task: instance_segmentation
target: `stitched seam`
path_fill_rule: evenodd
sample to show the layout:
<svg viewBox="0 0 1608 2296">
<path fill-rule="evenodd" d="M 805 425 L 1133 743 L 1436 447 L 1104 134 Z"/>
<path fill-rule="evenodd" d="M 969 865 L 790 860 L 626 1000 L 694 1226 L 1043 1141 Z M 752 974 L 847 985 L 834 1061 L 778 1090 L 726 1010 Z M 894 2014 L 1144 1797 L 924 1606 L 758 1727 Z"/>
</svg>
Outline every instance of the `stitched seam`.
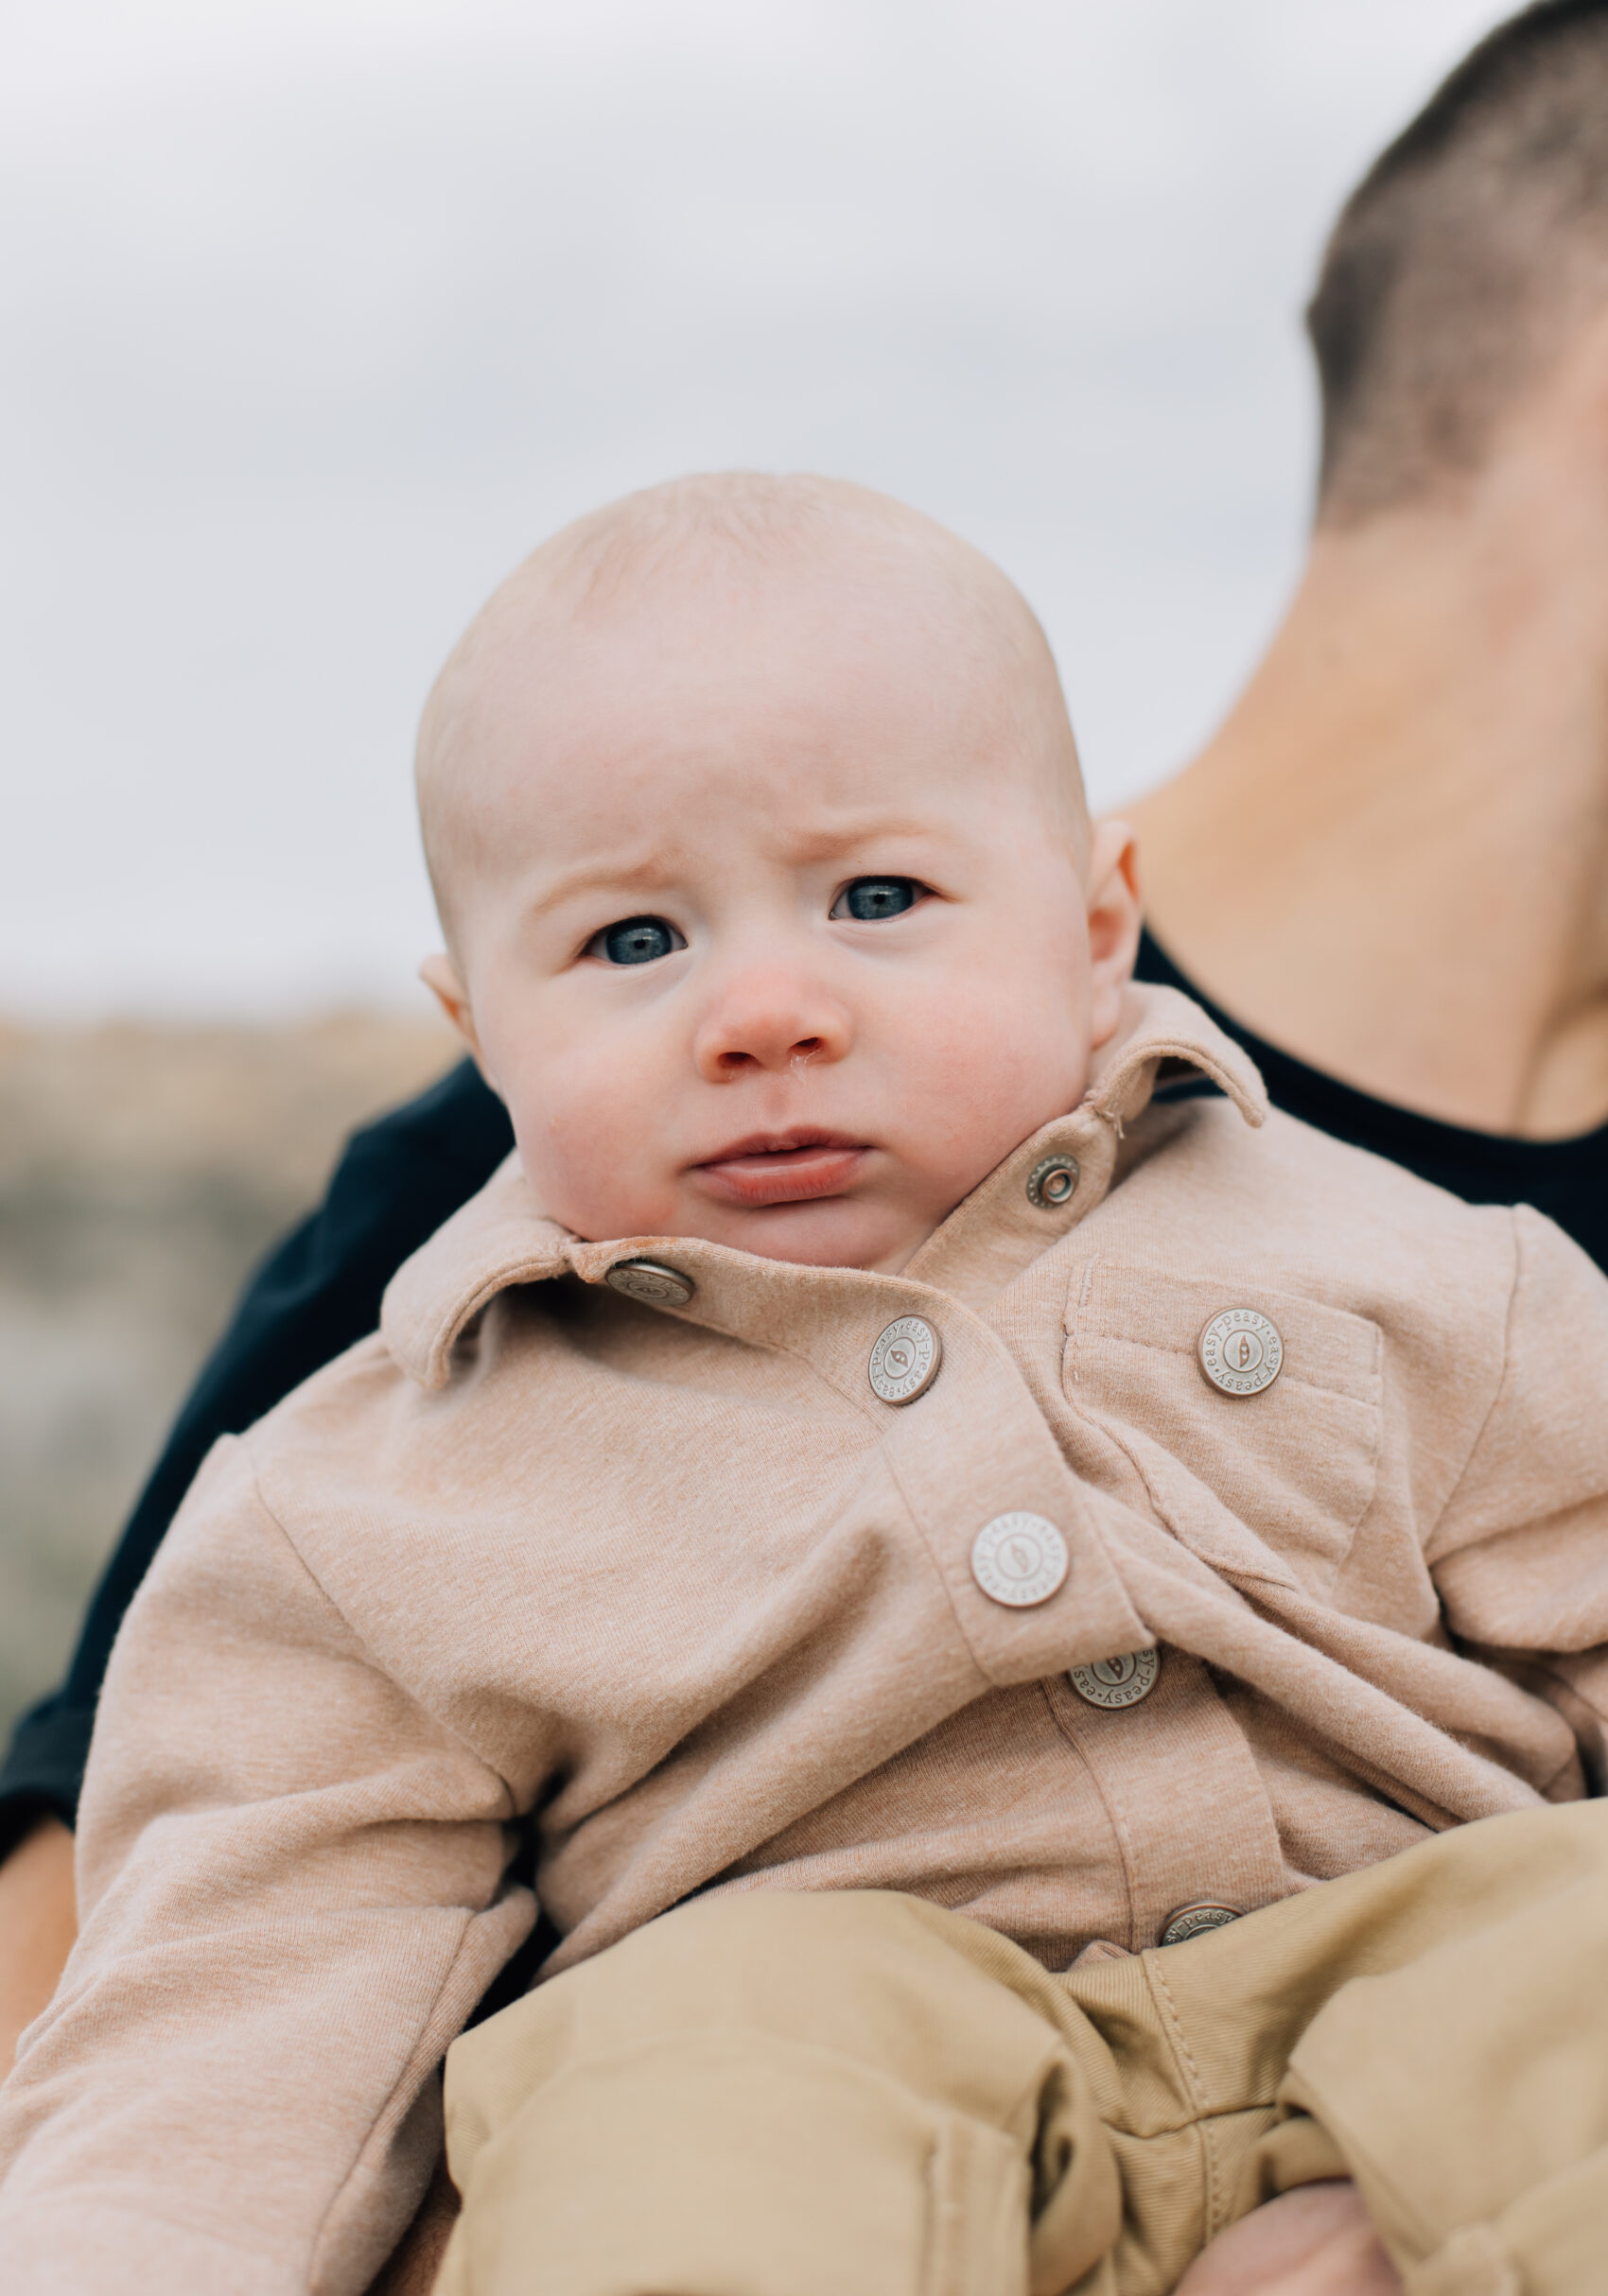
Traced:
<svg viewBox="0 0 1608 2296">
<path fill-rule="evenodd" d="M 1075 1308 L 1072 1296 L 1074 1279 L 1079 1271 L 1075 1266 L 1069 1269 L 1067 1298 L 1062 1314 L 1067 1335 L 1066 1358 L 1070 1359 L 1071 1374 L 1068 1378 L 1067 1364 L 1064 1360 L 1062 1385 L 1081 1383 L 1083 1356 L 1085 1343 L 1084 1319 L 1092 1298 L 1095 1275 L 1101 1261 L 1095 1256 L 1081 1264 L 1082 1280 Z"/>
<path fill-rule="evenodd" d="M 907 1519 L 915 1531 L 950 1611 L 960 1643 L 978 1680 L 987 1688 L 998 1687 L 979 1657 L 970 1635 L 940 1557 L 893 1461 L 883 1453 L 883 1463 L 904 1508 Z"/>
<path fill-rule="evenodd" d="M 1203 2190 L 1203 2212 L 1208 2240 L 1218 2231 L 1223 2201 L 1221 2166 L 1215 2148 L 1202 2079 L 1186 2037 L 1159 1957 L 1153 1950 L 1144 1957 L 1146 1980 L 1162 2014 L 1162 2023 L 1176 2063 L 1182 2075 L 1193 2112 L 1190 2123 L 1199 2151 Z"/>
<path fill-rule="evenodd" d="M 1127 1897 L 1127 1940 L 1131 1951 L 1137 1936 L 1137 1887 L 1136 1863 L 1129 1836 L 1119 1807 L 1110 1799 L 1101 1777 L 1059 1712 L 1047 1683 L 1038 1685 L 1058 1735 L 1075 1755 L 1093 1788 L 1111 1831 L 1119 1855 Z"/>
<path fill-rule="evenodd" d="M 1163 1968 L 1157 1955 L 1153 1952 L 1145 1957 L 1146 1977 L 1153 1993 L 1158 1996 L 1175 2055 L 1181 2061 L 1195 2118 L 1205 2117 L 1208 2112 L 1203 2084 L 1193 2053 L 1188 2044 Z"/>
<path fill-rule="evenodd" d="M 1421 1551 L 1427 1557 L 1441 1523 L 1446 1519 L 1471 1472 L 1483 1439 L 1506 1390 L 1519 1286 L 1523 1269 L 1523 1254 L 1519 1239 L 1518 1208 L 1513 1208 L 1508 1216 L 1514 1260 L 1504 1325 L 1501 1363 L 1490 1402 L 1472 1439 L 1463 1466 L 1432 1523 L 1426 1526 Z"/>
<path fill-rule="evenodd" d="M 1100 1263 L 1119 1285 L 1125 1278 L 1147 1293 L 1157 1284 L 1172 1298 L 1194 1294 L 1204 1321 L 1211 1298 L 1223 1296 L 1225 1288 L 1235 1283 L 1273 1303 L 1270 1312 L 1310 1315 L 1316 1329 L 1328 1334 L 1332 1344 L 1356 1345 L 1344 1337 L 1359 1326 L 1371 1334 L 1371 1348 L 1379 1331 L 1378 1322 L 1356 1307 L 1345 1307 L 1325 1294 L 1329 1278 L 1326 1263 L 1306 1258 L 1284 1259 L 1272 1279 L 1257 1267 L 1233 1259 L 1209 1276 L 1181 1276 L 1172 1265 L 1132 1255 L 1131 1251 L 1107 1254 Z M 1124 1331 L 1114 1328 L 1109 1336 L 1125 1337 Z"/>
<path fill-rule="evenodd" d="M 288 1528 L 267 1499 L 261 1481 L 257 1453 L 250 1436 L 237 1437 L 250 1464 L 253 1493 L 261 1510 L 307 1581 L 333 1614 L 346 1629 L 372 1672 L 402 1693 L 411 1707 L 473 1760 L 486 1775 L 497 1780 L 506 1799 L 505 1819 L 511 1821 L 521 1815 L 513 1784 L 486 1760 L 481 1750 L 460 1731 L 424 1705 L 377 1660 L 368 1642 L 310 1565 Z M 488 1817 L 485 1822 L 500 1822 Z"/>
</svg>

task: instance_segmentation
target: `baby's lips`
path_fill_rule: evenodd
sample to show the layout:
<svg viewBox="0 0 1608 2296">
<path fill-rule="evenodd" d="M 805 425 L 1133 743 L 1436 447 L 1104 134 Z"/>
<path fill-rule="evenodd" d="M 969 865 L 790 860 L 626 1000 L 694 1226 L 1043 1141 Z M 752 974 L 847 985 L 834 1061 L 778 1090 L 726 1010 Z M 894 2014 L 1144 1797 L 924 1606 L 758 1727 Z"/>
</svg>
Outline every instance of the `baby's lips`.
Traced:
<svg viewBox="0 0 1608 2296">
<path fill-rule="evenodd" d="M 753 1150 L 716 1158 L 692 1167 L 692 1175 L 721 1201 L 751 1208 L 803 1202 L 842 1193 L 857 1177 L 869 1149 L 864 1144 L 823 1142 L 787 1150 Z"/>
</svg>

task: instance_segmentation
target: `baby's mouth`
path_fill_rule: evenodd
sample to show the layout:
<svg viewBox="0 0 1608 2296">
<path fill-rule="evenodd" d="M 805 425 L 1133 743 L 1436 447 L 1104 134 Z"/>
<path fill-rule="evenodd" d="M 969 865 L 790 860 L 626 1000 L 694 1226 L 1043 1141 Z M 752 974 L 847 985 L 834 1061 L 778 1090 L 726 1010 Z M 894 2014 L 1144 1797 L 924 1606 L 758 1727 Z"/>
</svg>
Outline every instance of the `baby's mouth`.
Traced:
<svg viewBox="0 0 1608 2296">
<path fill-rule="evenodd" d="M 810 1200 L 842 1193 L 858 1175 L 870 1147 L 836 1134 L 794 1132 L 754 1137 L 733 1143 L 715 1157 L 690 1168 L 693 1176 L 717 1199 L 751 1209 Z"/>
</svg>

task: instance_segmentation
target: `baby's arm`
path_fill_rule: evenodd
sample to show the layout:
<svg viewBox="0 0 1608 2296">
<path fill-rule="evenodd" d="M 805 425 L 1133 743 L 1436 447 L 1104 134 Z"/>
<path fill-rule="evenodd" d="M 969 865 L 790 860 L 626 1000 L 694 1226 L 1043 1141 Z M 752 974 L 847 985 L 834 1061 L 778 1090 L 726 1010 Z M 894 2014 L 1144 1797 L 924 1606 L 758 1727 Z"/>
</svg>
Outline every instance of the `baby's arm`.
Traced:
<svg viewBox="0 0 1608 2296">
<path fill-rule="evenodd" d="M 70 2285 L 83 2296 L 222 2285 L 248 2296 L 362 2290 L 401 2230 L 428 2178 L 440 2136 L 434 2068 L 482 1991 L 532 1925 L 529 1893 L 504 1887 L 506 1786 L 476 1755 L 405 1694 L 360 1645 L 258 1498 L 244 1444 L 214 1453 L 130 1615 L 108 1674 L 80 1822 L 81 1935 L 52 2009 L 34 2029 L 0 2101 L 0 2247 L 9 2296 Z"/>
</svg>

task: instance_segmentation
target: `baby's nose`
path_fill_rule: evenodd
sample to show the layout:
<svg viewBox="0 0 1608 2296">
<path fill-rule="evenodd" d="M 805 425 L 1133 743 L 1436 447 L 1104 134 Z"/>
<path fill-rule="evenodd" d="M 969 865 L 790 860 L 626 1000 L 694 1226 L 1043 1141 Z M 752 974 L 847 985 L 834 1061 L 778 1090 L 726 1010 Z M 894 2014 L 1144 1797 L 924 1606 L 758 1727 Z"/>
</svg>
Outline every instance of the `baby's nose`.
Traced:
<svg viewBox="0 0 1608 2296">
<path fill-rule="evenodd" d="M 840 1059 L 848 1050 L 852 1033 L 848 1013 L 834 998 L 796 982 L 771 976 L 735 983 L 706 1017 L 697 1035 L 694 1051 L 698 1069 L 707 1081 L 724 1082 L 748 1070 L 781 1071 L 793 1067 Z"/>
</svg>

